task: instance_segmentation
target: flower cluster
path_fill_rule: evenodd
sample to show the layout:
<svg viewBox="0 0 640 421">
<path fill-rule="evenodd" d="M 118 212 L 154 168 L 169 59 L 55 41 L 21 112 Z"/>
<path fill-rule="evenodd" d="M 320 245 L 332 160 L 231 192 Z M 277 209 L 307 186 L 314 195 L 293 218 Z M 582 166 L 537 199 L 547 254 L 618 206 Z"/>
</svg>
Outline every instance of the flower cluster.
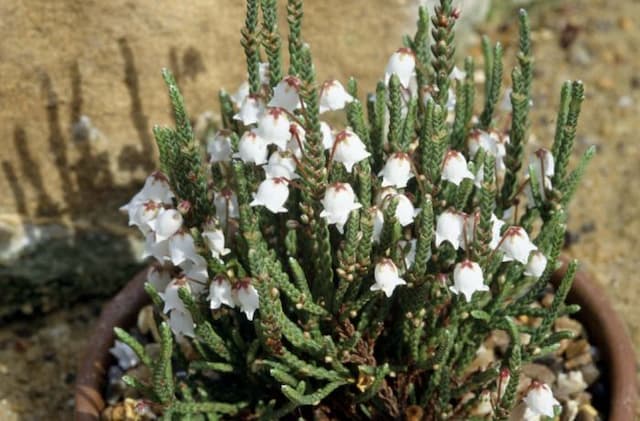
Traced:
<svg viewBox="0 0 640 421">
<path fill-rule="evenodd" d="M 551 330 L 572 281 L 573 262 L 548 312 L 541 312 L 537 301 L 558 261 L 566 223 L 565 209 L 592 152 L 587 153 L 577 170 L 566 173 L 583 91 L 580 83 L 567 83 L 554 147 L 529 153 L 526 146 L 532 70 L 527 16 L 521 13 L 520 51 L 511 94 L 507 130 L 496 129 L 502 121 L 495 113 L 502 83 L 501 48 L 486 46 L 485 105 L 481 114 L 475 115 L 474 63 L 468 58 L 462 71 L 453 65 L 453 29 L 459 12 L 442 0 L 431 21 L 421 9 L 416 36 L 391 55 L 374 95 L 361 102 L 355 80 L 317 82 L 309 48 L 300 38 L 301 0 L 290 0 L 288 11 L 290 70 L 283 76 L 275 1 L 249 0 L 243 38 L 249 77 L 232 96 L 220 92 L 221 121 L 207 132 L 207 160 L 203 160 L 175 81 L 165 72 L 177 127 L 156 130 L 163 173 L 154 173 L 124 210 L 146 238 L 144 256 L 156 259 L 146 287 L 167 324 L 161 324 L 163 359 L 152 363 L 154 372 L 153 394 L 167 415 L 207 413 L 275 419 L 323 401 L 345 403 L 331 409 L 338 418 L 397 418 L 412 405 L 420 405 L 434 417 L 465 419 L 472 413 L 505 418 L 516 404 L 527 406 L 526 419 L 553 415 L 557 404 L 547 385 L 535 383 L 523 390 L 519 381 L 521 363 L 551 350 L 565 335 Z M 510 337 L 504 353 L 480 368 L 475 360 L 487 337 L 500 330 Z M 170 330 L 182 341 L 191 338 L 192 351 L 173 360 Z M 534 326 L 523 326 L 519 320 L 539 318 Z M 186 380 L 175 379 L 180 369 L 188 373 Z M 130 337 L 119 338 L 140 350 Z"/>
</svg>

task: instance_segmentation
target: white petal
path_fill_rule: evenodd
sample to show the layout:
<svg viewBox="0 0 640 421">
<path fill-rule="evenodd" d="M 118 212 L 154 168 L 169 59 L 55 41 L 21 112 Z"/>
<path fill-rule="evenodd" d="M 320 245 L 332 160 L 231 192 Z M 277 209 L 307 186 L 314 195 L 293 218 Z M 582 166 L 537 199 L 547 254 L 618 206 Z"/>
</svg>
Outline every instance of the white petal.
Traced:
<svg viewBox="0 0 640 421">
<path fill-rule="evenodd" d="M 361 205 L 355 201 L 356 197 L 350 185 L 346 183 L 334 183 L 328 187 L 321 202 L 324 208 L 319 217 L 326 218 L 328 224 L 336 224 L 338 229 L 341 233 L 344 225 L 348 219 L 350 212 L 361 207 Z"/>
<path fill-rule="evenodd" d="M 155 232 L 157 242 L 163 241 L 167 239 L 177 232 L 181 228 L 183 220 L 182 216 L 176 209 L 169 209 L 167 210 L 162 210 L 159 214 L 157 218 L 150 223 L 151 227 Z"/>
<path fill-rule="evenodd" d="M 190 286 L 185 278 L 178 278 L 172 280 L 167 286 L 164 291 L 160 295 L 164 302 L 163 313 L 168 313 L 173 310 L 177 310 L 183 312 L 187 312 L 186 308 L 183 302 L 180 298 L 178 294 L 179 289 L 183 287 L 188 289 L 190 291 Z"/>
<path fill-rule="evenodd" d="M 190 337 L 195 337 L 194 326 L 193 318 L 190 313 L 186 311 L 184 312 L 176 310 L 172 310 L 170 314 L 169 319 L 169 325 L 174 333 L 174 334 L 178 335 L 182 335 Z"/>
<path fill-rule="evenodd" d="M 175 265 L 179 265 L 187 260 L 195 261 L 197 258 L 194 256 L 198 256 L 193 238 L 188 232 L 178 232 L 169 239 L 169 249 L 172 263 Z"/>
<path fill-rule="evenodd" d="M 383 228 L 384 222 L 384 215 L 381 210 L 376 208 L 373 223 L 373 228 L 372 241 L 375 243 L 379 243 L 381 234 Z"/>
<path fill-rule="evenodd" d="M 267 178 L 283 177 L 289 180 L 293 180 L 299 178 L 299 175 L 295 173 L 296 167 L 296 161 L 292 158 L 291 153 L 287 151 L 283 152 L 276 150 L 269 156 L 268 164 L 263 167 Z"/>
<path fill-rule="evenodd" d="M 351 102 L 355 99 L 348 93 L 340 82 L 336 80 L 331 80 L 324 83 L 321 89 L 319 105 L 319 112 L 323 113 L 327 111 L 331 111 L 340 110 L 344 108 L 346 104 Z"/>
<path fill-rule="evenodd" d="M 292 134 L 287 146 L 287 149 L 295 156 L 299 159 L 301 159 L 303 154 L 303 149 L 305 148 L 306 138 L 306 132 L 304 128 L 295 122 L 290 125 L 290 131 Z"/>
<path fill-rule="evenodd" d="M 477 291 L 488 291 L 489 287 L 485 285 L 482 270 L 478 264 L 469 260 L 464 261 L 456 264 L 454 268 L 454 285 L 449 289 L 456 294 L 463 294 L 467 302 L 471 301 L 473 293 Z"/>
<path fill-rule="evenodd" d="M 256 134 L 265 140 L 269 144 L 274 144 L 281 150 L 285 150 L 287 146 L 287 143 L 291 136 L 290 131 L 290 122 L 285 112 L 279 108 L 269 108 L 258 118 L 258 125 L 256 130 Z"/>
<path fill-rule="evenodd" d="M 236 307 L 232 297 L 232 290 L 231 285 L 227 279 L 223 277 L 219 277 L 213 280 L 210 286 L 209 294 L 208 298 L 210 301 L 210 309 L 219 309 L 223 304 L 230 307 Z"/>
<path fill-rule="evenodd" d="M 230 95 L 231 100 L 233 101 L 236 106 L 241 106 L 244 101 L 248 96 L 250 92 L 250 87 L 248 81 L 244 81 L 238 88 L 238 89 L 235 93 Z"/>
<path fill-rule="evenodd" d="M 445 241 L 449 242 L 455 249 L 459 249 L 463 236 L 464 223 L 465 219 L 463 214 L 451 211 L 445 211 L 438 216 L 436 223 L 435 245 L 438 247 Z"/>
<path fill-rule="evenodd" d="M 162 264 L 166 261 L 171 259 L 170 258 L 169 244 L 168 240 L 156 241 L 155 234 L 153 233 L 148 233 L 145 239 L 145 244 L 143 252 L 141 258 L 145 259 L 149 257 L 153 257 Z"/>
<path fill-rule="evenodd" d="M 156 291 L 164 291 L 167 286 L 171 280 L 171 276 L 169 272 L 165 270 L 160 269 L 154 266 L 152 266 L 147 275 L 147 281 L 154 287 Z"/>
<path fill-rule="evenodd" d="M 287 76 L 275 86 L 272 98 L 268 105 L 271 107 L 278 107 L 283 108 L 290 112 L 292 112 L 301 105 L 298 93 L 299 88 L 301 83 L 299 79 L 293 76 Z"/>
<path fill-rule="evenodd" d="M 214 204 L 216 208 L 216 217 L 224 227 L 225 226 L 228 218 L 239 218 L 239 210 L 237 196 L 233 191 L 226 189 L 219 193 L 215 193 Z"/>
<path fill-rule="evenodd" d="M 532 411 L 534 414 L 543 416 L 552 417 L 554 416 L 554 406 L 559 405 L 559 402 L 555 399 L 549 386 L 535 382 L 524 399 L 528 409 Z"/>
<path fill-rule="evenodd" d="M 370 155 L 361 139 L 353 132 L 347 129 L 337 134 L 335 138 L 336 146 L 335 144 L 333 159 L 337 162 L 341 163 L 346 167 L 347 172 L 351 172 L 354 164 L 369 157 Z"/>
<path fill-rule="evenodd" d="M 505 253 L 503 260 L 506 261 L 515 260 L 526 265 L 528 262 L 530 253 L 538 248 L 529 240 L 527 232 L 521 227 L 513 226 L 508 228 L 504 235 L 504 238 L 499 249 Z"/>
<path fill-rule="evenodd" d="M 415 57 L 412 51 L 407 48 L 402 48 L 393 53 L 389 60 L 385 72 L 385 82 L 387 84 L 392 74 L 396 74 L 398 77 L 403 87 L 408 88 L 415 69 Z"/>
<path fill-rule="evenodd" d="M 219 229 L 212 230 L 202 231 L 202 236 L 204 239 L 207 246 L 211 252 L 213 258 L 218 258 L 224 256 L 230 252 L 229 248 L 225 248 L 225 240 L 224 233 Z"/>
<path fill-rule="evenodd" d="M 264 206 L 273 213 L 283 213 L 288 211 L 284 206 L 288 198 L 289 194 L 288 183 L 284 178 L 269 178 L 260 183 L 257 194 L 255 194 L 254 199 L 250 204 L 250 206 Z"/>
<path fill-rule="evenodd" d="M 238 288 L 233 290 L 235 294 L 236 303 L 246 315 L 248 320 L 253 320 L 254 313 L 259 307 L 259 298 L 257 290 L 251 285 L 249 284 L 245 286 L 241 286 Z"/>
<path fill-rule="evenodd" d="M 155 172 L 145 179 L 145 185 L 141 191 L 143 200 L 151 200 L 166 204 L 172 204 L 172 199 L 174 196 L 171 190 L 166 176 L 160 172 Z"/>
<path fill-rule="evenodd" d="M 543 274 L 545 269 L 547 265 L 547 259 L 543 253 L 538 250 L 534 250 L 536 251 L 531 252 L 527 265 L 524 272 L 525 276 L 530 276 L 538 278 Z"/>
<path fill-rule="evenodd" d="M 415 216 L 419 213 L 419 209 L 415 209 L 412 203 L 408 197 L 403 194 L 398 194 L 394 196 L 398 201 L 398 205 L 396 209 L 395 215 L 399 222 L 402 227 L 406 226 L 414 222 Z"/>
<path fill-rule="evenodd" d="M 223 162 L 228 162 L 231 158 L 232 153 L 231 140 L 230 136 L 227 135 L 220 131 L 218 131 L 212 138 L 208 140 L 207 147 L 207 151 L 209 155 L 210 163 Z"/>
<path fill-rule="evenodd" d="M 255 124 L 258 120 L 258 116 L 262 113 L 263 106 L 260 100 L 256 97 L 251 96 L 247 96 L 244 100 L 242 104 L 238 113 L 233 116 L 233 119 L 241 121 L 245 125 Z"/>
<path fill-rule="evenodd" d="M 369 288 L 372 291 L 382 290 L 387 297 L 391 297 L 395 288 L 400 285 L 406 285 L 406 283 L 398 274 L 398 270 L 392 260 L 388 259 L 384 259 L 375 265 L 374 274 L 375 283 Z"/>
<path fill-rule="evenodd" d="M 268 151 L 267 142 L 254 131 L 246 131 L 241 138 L 238 145 L 238 153 L 234 154 L 234 157 L 239 157 L 244 163 L 253 163 L 257 165 L 261 165 L 267 162 Z"/>
<path fill-rule="evenodd" d="M 449 181 L 458 186 L 462 180 L 466 178 L 474 180 L 474 176 L 468 168 L 466 160 L 460 152 L 453 150 L 449 150 L 445 156 L 441 179 Z"/>
<path fill-rule="evenodd" d="M 209 278 L 206 261 L 202 256 L 196 255 L 190 260 L 186 260 L 182 263 L 180 265 L 184 272 L 184 276 L 190 281 L 189 283 L 191 290 L 194 294 L 200 294 L 204 289 L 204 285 L 208 282 Z"/>
<path fill-rule="evenodd" d="M 322 136 L 322 140 L 323 146 L 325 150 L 332 149 L 334 144 L 335 140 L 331 127 L 327 123 L 322 121 L 320 124 L 320 128 Z"/>
<path fill-rule="evenodd" d="M 411 166 L 411 159 L 406 153 L 398 152 L 391 155 L 387 160 L 384 167 L 378 175 L 383 177 L 382 187 L 390 186 L 394 186 L 398 188 L 402 188 L 406 187 L 408 180 L 414 177 Z"/>
</svg>

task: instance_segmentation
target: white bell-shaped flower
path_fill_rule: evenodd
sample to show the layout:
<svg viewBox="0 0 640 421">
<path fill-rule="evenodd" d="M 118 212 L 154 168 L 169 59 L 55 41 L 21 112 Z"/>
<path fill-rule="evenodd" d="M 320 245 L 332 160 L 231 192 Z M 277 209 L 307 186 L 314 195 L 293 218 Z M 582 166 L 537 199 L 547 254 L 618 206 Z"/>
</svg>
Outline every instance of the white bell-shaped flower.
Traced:
<svg viewBox="0 0 640 421">
<path fill-rule="evenodd" d="M 254 313 L 259 307 L 259 296 L 257 290 L 247 281 L 243 280 L 235 284 L 233 290 L 233 297 L 236 304 L 246 316 L 248 320 L 253 320 Z"/>
<path fill-rule="evenodd" d="M 396 74 L 398 77 L 402 86 L 408 89 L 415 69 L 416 64 L 415 60 L 415 56 L 412 50 L 408 48 L 401 48 L 391 55 L 391 56 L 386 67 L 385 74 L 385 82 L 387 84 L 392 74 Z"/>
<path fill-rule="evenodd" d="M 404 255 L 404 263 L 406 269 L 410 269 L 415 262 L 416 255 L 417 239 L 412 239 L 408 241 L 404 240 L 397 241 Z"/>
<path fill-rule="evenodd" d="M 267 106 L 272 107 L 280 107 L 292 113 L 293 111 L 301 106 L 299 95 L 299 90 L 301 82 L 296 76 L 287 76 L 274 87 L 272 98 Z"/>
<path fill-rule="evenodd" d="M 534 415 L 550 417 L 554 417 L 554 407 L 561 404 L 554 398 L 551 388 L 546 384 L 533 381 L 527 394 L 524 399 L 527 409 Z"/>
<path fill-rule="evenodd" d="M 530 253 L 538 248 L 531 242 L 525 229 L 518 226 L 510 226 L 505 233 L 499 248 L 504 254 L 503 261 L 510 261 L 515 260 L 526 265 L 528 262 Z"/>
<path fill-rule="evenodd" d="M 291 137 L 288 143 L 287 148 L 296 158 L 301 159 L 304 151 L 306 140 L 306 131 L 302 126 L 295 122 L 292 122 L 290 126 Z"/>
<path fill-rule="evenodd" d="M 237 195 L 231 189 L 225 189 L 218 193 L 216 192 L 214 196 L 214 205 L 216 209 L 216 217 L 222 226 L 226 226 L 227 220 L 233 218 L 239 218 L 239 209 Z"/>
<path fill-rule="evenodd" d="M 325 209 L 320 213 L 320 217 L 325 218 L 328 224 L 335 224 L 339 232 L 343 233 L 344 225 L 347 221 L 352 210 L 360 209 L 362 205 L 356 201 L 356 196 L 350 184 L 337 182 L 331 185 L 327 188 L 324 196 L 321 202 Z"/>
<path fill-rule="evenodd" d="M 285 178 L 279 177 L 269 178 L 261 182 L 250 206 L 264 206 L 273 213 L 284 213 L 288 211 L 284 206 L 289 196 L 288 182 Z"/>
<path fill-rule="evenodd" d="M 232 287 L 229 281 L 223 276 L 218 276 L 212 281 L 210 286 L 208 298 L 210 302 L 210 309 L 219 309 L 223 304 L 229 307 L 235 307 L 235 303 L 232 296 Z"/>
<path fill-rule="evenodd" d="M 353 167 L 356 163 L 369 157 L 370 153 L 366 149 L 366 147 L 357 134 L 348 129 L 342 131 L 335 136 L 336 146 L 335 144 L 333 159 L 337 162 L 341 163 L 346 167 L 347 172 L 351 173 Z"/>
<path fill-rule="evenodd" d="M 442 172 L 442 179 L 449 181 L 458 186 L 462 180 L 466 178 L 474 180 L 474 174 L 468 169 L 467 162 L 463 154 L 455 150 L 449 150 L 446 154 L 444 161 Z"/>
<path fill-rule="evenodd" d="M 198 254 L 195 247 L 195 243 L 193 237 L 187 232 L 181 231 L 183 232 L 178 232 L 169 238 L 169 249 L 171 260 L 174 265 L 179 265 L 187 260 L 194 261 L 197 259 Z"/>
<path fill-rule="evenodd" d="M 465 216 L 463 213 L 447 210 L 440 214 L 437 219 L 436 223 L 435 244 L 438 248 L 442 242 L 447 241 L 457 250 L 460 246 L 463 239 L 463 233 L 465 221 Z"/>
<path fill-rule="evenodd" d="M 415 217 L 419 213 L 419 209 L 416 209 L 410 199 L 406 195 L 399 193 L 392 195 L 392 198 L 397 200 L 398 202 L 395 213 L 395 216 L 402 227 L 409 225 L 414 222 Z M 392 200 L 387 200 L 383 202 L 383 208 L 386 208 Z"/>
<path fill-rule="evenodd" d="M 334 111 L 343 109 L 347 103 L 351 103 L 354 99 L 345 89 L 341 83 L 337 80 L 330 80 L 323 83 L 320 93 L 319 108 L 319 112 L 323 113 L 327 111 Z"/>
<path fill-rule="evenodd" d="M 228 134 L 228 132 L 218 131 L 213 137 L 208 140 L 207 145 L 207 152 L 209 156 L 209 162 L 212 163 L 223 162 L 227 162 L 231 159 L 232 153 L 231 137 Z"/>
<path fill-rule="evenodd" d="M 377 263 L 374 270 L 374 275 L 375 283 L 370 288 L 371 291 L 375 291 L 382 290 L 387 297 L 391 297 L 395 288 L 400 285 L 406 285 L 406 282 L 399 276 L 397 267 L 391 259 L 384 258 Z"/>
<path fill-rule="evenodd" d="M 275 150 L 270 156 L 267 164 L 263 168 L 267 178 L 283 177 L 289 180 L 293 180 L 299 178 L 299 175 L 295 173 L 296 167 L 296 162 L 292 155 L 292 153 L 288 151 L 281 151 Z"/>
<path fill-rule="evenodd" d="M 379 190 L 377 194 L 376 193 L 375 202 L 376 206 L 381 207 L 383 208 L 386 201 L 390 198 L 398 194 L 398 192 L 394 187 L 388 186 L 390 187 L 385 187 Z"/>
<path fill-rule="evenodd" d="M 258 125 L 256 130 L 256 134 L 265 140 L 269 144 L 274 144 L 281 150 L 285 150 L 287 146 L 287 143 L 291 136 L 290 131 L 290 122 L 285 112 L 279 108 L 269 108 L 261 114 L 258 120 Z"/>
<path fill-rule="evenodd" d="M 142 203 L 135 208 L 135 212 L 129 222 L 129 226 L 134 225 L 138 227 L 143 234 L 146 234 L 152 230 L 154 226 L 153 222 L 163 209 L 161 204 L 152 200 L 147 201 Z"/>
<path fill-rule="evenodd" d="M 538 250 L 533 250 L 530 255 L 529 260 L 525 268 L 524 275 L 539 278 L 543 274 L 546 268 L 547 264 L 547 258 L 542 252 Z"/>
<path fill-rule="evenodd" d="M 241 138 L 238 145 L 238 151 L 233 157 L 239 157 L 244 163 L 253 163 L 257 165 L 261 165 L 267 162 L 268 151 L 267 142 L 254 131 L 246 131 Z"/>
<path fill-rule="evenodd" d="M 177 310 L 172 310 L 169 316 L 169 325 L 172 330 L 176 335 L 180 336 L 195 337 L 194 326 L 194 322 L 191 314 L 187 311 L 182 312 Z"/>
<path fill-rule="evenodd" d="M 414 177 L 411 166 L 411 159 L 408 154 L 401 152 L 396 152 L 389 157 L 386 162 L 385 165 L 378 175 L 383 177 L 382 184 L 383 187 L 390 186 L 394 186 L 398 188 L 402 188 L 406 187 L 408 180 Z"/>
<path fill-rule="evenodd" d="M 167 286 L 163 292 L 159 293 L 164 302 L 163 313 L 168 313 L 173 310 L 177 310 L 181 312 L 187 312 L 186 307 L 183 302 L 180 298 L 178 294 L 179 289 L 183 287 L 190 291 L 191 291 L 189 283 L 185 277 L 180 277 L 172 280 Z"/>
<path fill-rule="evenodd" d="M 249 95 L 244 100 L 238 112 L 233 117 L 233 119 L 241 121 L 245 125 L 255 124 L 258 120 L 258 116 L 262 114 L 264 106 L 258 97 Z"/>
<path fill-rule="evenodd" d="M 164 241 L 173 235 L 182 227 L 183 219 L 182 215 L 176 209 L 169 209 L 165 210 L 162 210 L 154 220 L 150 224 L 153 231 L 155 231 L 155 237 L 157 242 Z"/>
<path fill-rule="evenodd" d="M 220 229 L 208 229 L 202 232 L 202 236 L 205 243 L 211 252 L 213 258 L 219 258 L 226 255 L 231 251 L 227 248 L 225 248 L 225 239 L 223 231 Z"/>
<path fill-rule="evenodd" d="M 142 195 L 145 200 L 151 200 L 165 204 L 172 204 L 172 199 L 174 195 L 170 188 L 168 180 L 164 174 L 158 171 L 156 171 L 149 176 L 145 181 L 144 187 L 141 191 Z"/>
<path fill-rule="evenodd" d="M 469 260 L 465 260 L 456 264 L 454 268 L 454 272 L 453 276 L 454 280 L 454 285 L 450 287 L 450 290 L 457 295 L 463 294 L 467 302 L 471 301 L 473 293 L 477 291 L 488 291 L 489 287 L 484 284 L 484 277 L 481 269 L 478 263 Z"/>
<path fill-rule="evenodd" d="M 322 141 L 324 149 L 327 150 L 332 149 L 334 144 L 335 140 L 331 127 L 326 122 L 322 121 L 320 124 L 320 128 L 322 136 Z"/>
<path fill-rule="evenodd" d="M 372 242 L 379 243 L 384 223 L 384 214 L 380 209 L 376 207 L 374 216 L 373 221 L 373 225 Z"/>
</svg>

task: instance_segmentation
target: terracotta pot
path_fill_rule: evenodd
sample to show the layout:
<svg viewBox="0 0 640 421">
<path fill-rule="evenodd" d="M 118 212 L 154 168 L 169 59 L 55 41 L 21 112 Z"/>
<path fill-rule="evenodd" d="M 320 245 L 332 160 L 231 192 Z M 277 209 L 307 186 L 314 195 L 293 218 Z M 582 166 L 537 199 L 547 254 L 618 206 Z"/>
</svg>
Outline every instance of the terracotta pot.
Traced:
<svg viewBox="0 0 640 421">
<path fill-rule="evenodd" d="M 636 366 L 634 350 L 624 324 L 614 310 L 604 291 L 590 277 L 586 272 L 578 271 L 567 301 L 581 305 L 582 309 L 577 318 L 584 324 L 590 336 L 590 340 L 599 348 L 605 362 L 607 379 L 610 395 L 609 421 L 631 421 L 635 419 L 635 408 L 637 396 L 636 375 Z M 84 357 L 80 364 L 75 391 L 75 420 L 80 421 L 98 421 L 105 404 L 102 395 L 107 370 L 113 360 L 108 350 L 114 342 L 113 326 L 131 326 L 135 321 L 139 309 L 150 301 L 143 288 L 146 277 L 146 270 L 134 277 L 103 310 Z M 554 276 L 554 282 L 559 282 L 566 270 L 566 263 Z"/>
</svg>

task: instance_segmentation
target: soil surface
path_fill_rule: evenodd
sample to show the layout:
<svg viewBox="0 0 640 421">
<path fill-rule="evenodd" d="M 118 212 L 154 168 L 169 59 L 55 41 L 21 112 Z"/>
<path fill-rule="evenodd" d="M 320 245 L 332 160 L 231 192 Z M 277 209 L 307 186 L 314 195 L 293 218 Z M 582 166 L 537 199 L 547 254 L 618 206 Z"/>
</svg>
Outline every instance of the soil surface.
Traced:
<svg viewBox="0 0 640 421">
<path fill-rule="evenodd" d="M 636 139 L 640 126 L 638 116 L 640 105 L 640 24 L 632 18 L 640 15 L 640 2 L 625 0 L 569 0 L 560 2 L 545 1 L 532 8 L 536 65 L 531 147 L 550 146 L 555 126 L 555 112 L 562 82 L 570 78 L 584 80 L 587 92 L 578 133 L 575 159 L 591 145 L 597 145 L 597 152 L 570 210 L 568 254 L 579 259 L 584 267 L 603 285 L 627 324 L 636 348 L 640 350 L 640 313 L 637 309 L 640 293 L 636 280 L 637 272 L 632 254 L 638 249 L 640 238 L 640 188 L 636 185 L 640 177 L 640 144 Z M 0 328 L 0 420 L 70 420 L 73 406 L 72 393 L 75 368 L 101 303 L 89 302 L 39 318 L 17 320 Z M 316 57 L 320 77 L 337 77 L 343 80 L 350 75 L 361 76 L 361 91 L 370 91 L 384 67 L 387 56 L 399 42 L 400 34 L 413 28 L 410 2 L 378 0 L 370 1 L 356 13 L 342 1 L 308 2 L 306 17 L 307 37 L 317 52 Z M 493 16 L 486 28 L 494 40 L 498 39 L 506 45 L 505 56 L 513 56 L 516 26 L 516 13 Z M 478 38 L 471 37 L 470 54 L 479 55 Z M 236 56 L 236 67 L 229 69 L 241 81 L 240 56 Z M 370 39 L 370 33 L 386 42 L 359 45 Z M 318 15 L 331 16 L 330 21 L 319 22 L 313 18 Z M 216 24 L 237 26 L 237 22 L 226 22 Z M 230 45 L 240 53 L 239 45 Z"/>
</svg>

